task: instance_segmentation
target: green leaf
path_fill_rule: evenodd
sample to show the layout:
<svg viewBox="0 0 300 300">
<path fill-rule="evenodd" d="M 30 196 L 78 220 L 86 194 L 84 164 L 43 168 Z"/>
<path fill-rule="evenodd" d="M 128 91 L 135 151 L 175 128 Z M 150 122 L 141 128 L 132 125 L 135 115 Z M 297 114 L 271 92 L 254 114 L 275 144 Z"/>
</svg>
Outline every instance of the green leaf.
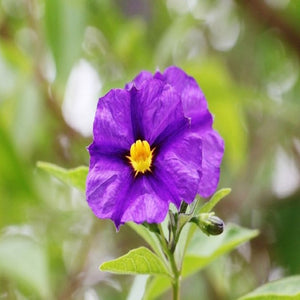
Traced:
<svg viewBox="0 0 300 300">
<path fill-rule="evenodd" d="M 123 274 L 136 274 L 165 275 L 169 276 L 169 274 L 161 260 L 152 252 L 147 248 L 141 247 L 130 251 L 125 255 L 113 260 L 104 263 L 99 267 L 101 271 L 107 271 L 112 273 Z"/>
<path fill-rule="evenodd" d="M 211 211 L 219 201 L 229 194 L 230 194 L 231 190 L 230 188 L 224 188 L 219 190 L 212 196 L 213 197 L 200 208 L 199 213 L 207 213 Z M 197 212 L 196 213 L 197 215 Z"/>
<path fill-rule="evenodd" d="M 293 299 L 295 300 L 300 299 L 300 275 L 296 275 L 298 276 L 293 276 L 270 282 L 258 288 L 252 292 L 240 298 L 240 300 L 289 300 Z"/>
<path fill-rule="evenodd" d="M 42 169 L 52 175 L 59 179 L 63 182 L 70 185 L 75 187 L 82 191 L 85 191 L 85 187 L 86 179 L 88 172 L 88 167 L 84 166 L 82 166 L 72 169 L 65 169 L 58 166 L 57 165 L 45 162 L 38 162 L 37 165 L 38 168 Z"/>
<path fill-rule="evenodd" d="M 199 270 L 203 268 L 223 254 L 227 253 L 239 246 L 241 244 L 257 236 L 259 232 L 256 230 L 247 229 L 234 224 L 228 224 L 225 228 L 224 233 L 220 235 L 216 236 L 207 236 L 199 231 L 197 231 L 192 240 L 187 251 L 187 253 L 183 263 L 183 277 L 190 275 Z"/>
<path fill-rule="evenodd" d="M 225 229 L 224 233 L 218 236 L 207 236 L 198 230 L 194 236 L 187 251 L 186 257 L 185 257 L 183 262 L 182 279 L 183 279 L 202 269 L 219 257 L 229 252 L 238 246 L 258 235 L 258 231 L 248 229 L 232 224 L 228 224 Z M 149 284 L 144 298 L 145 300 L 157 297 L 167 290 L 170 286 L 168 281 L 164 279 L 160 276 L 153 279 Z"/>
<path fill-rule="evenodd" d="M 8 236 L 0 239 L 0 276 L 6 276 L 15 281 L 25 288 L 29 288 L 34 291 L 43 299 L 51 299 L 50 294 L 47 259 L 45 253 L 39 244 L 38 244 L 29 238 L 22 236 Z"/>
</svg>

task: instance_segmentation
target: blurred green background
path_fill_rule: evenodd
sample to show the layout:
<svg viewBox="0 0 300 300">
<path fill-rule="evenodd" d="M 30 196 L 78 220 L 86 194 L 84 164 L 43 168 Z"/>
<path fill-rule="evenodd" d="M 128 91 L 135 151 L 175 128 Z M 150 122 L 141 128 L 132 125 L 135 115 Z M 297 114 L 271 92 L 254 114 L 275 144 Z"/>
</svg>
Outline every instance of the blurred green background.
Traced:
<svg viewBox="0 0 300 300">
<path fill-rule="evenodd" d="M 296 0 L 234 1 L 188 0 L 0 0 L 0 299 L 82 299 L 87 300 L 110 299 L 138 299 L 130 295 L 131 276 L 114 276 L 99 271 L 98 266 L 105 260 L 116 257 L 143 243 L 132 230 L 124 226 L 117 235 L 111 221 L 96 219 L 87 206 L 84 195 L 52 178 L 36 168 L 36 161 L 49 161 L 67 168 L 88 164 L 89 157 L 85 147 L 91 142 L 92 122 L 98 98 L 114 87 L 122 87 L 143 69 L 154 71 L 175 64 L 196 78 L 204 92 L 215 118 L 215 127 L 225 139 L 226 147 L 219 187 L 231 187 L 233 191 L 217 208 L 217 214 L 227 222 L 233 221 L 247 227 L 260 229 L 260 236 L 183 283 L 183 299 L 229 299 L 233 299 L 268 281 L 300 272 L 300 86 L 299 69 L 300 47 L 300 2 Z M 169 299 L 170 294 L 165 294 L 159 299 Z"/>
</svg>

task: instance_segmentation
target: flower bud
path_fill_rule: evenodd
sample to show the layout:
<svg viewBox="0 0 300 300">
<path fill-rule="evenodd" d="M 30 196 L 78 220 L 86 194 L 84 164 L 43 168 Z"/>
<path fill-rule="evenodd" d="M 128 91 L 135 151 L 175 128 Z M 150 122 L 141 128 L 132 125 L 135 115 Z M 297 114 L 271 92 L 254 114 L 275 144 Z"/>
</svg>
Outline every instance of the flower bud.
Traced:
<svg viewBox="0 0 300 300">
<path fill-rule="evenodd" d="M 208 222 L 206 224 L 206 228 L 205 228 L 207 233 L 211 235 L 218 235 L 222 233 L 224 229 L 224 223 L 219 217 L 215 216 L 211 216 L 208 218 Z"/>
<path fill-rule="evenodd" d="M 218 217 L 213 214 L 215 213 L 203 213 L 196 217 L 195 217 L 190 220 L 199 226 L 199 227 L 205 234 L 210 235 L 218 235 L 222 233 L 224 229 L 224 222 Z"/>
</svg>

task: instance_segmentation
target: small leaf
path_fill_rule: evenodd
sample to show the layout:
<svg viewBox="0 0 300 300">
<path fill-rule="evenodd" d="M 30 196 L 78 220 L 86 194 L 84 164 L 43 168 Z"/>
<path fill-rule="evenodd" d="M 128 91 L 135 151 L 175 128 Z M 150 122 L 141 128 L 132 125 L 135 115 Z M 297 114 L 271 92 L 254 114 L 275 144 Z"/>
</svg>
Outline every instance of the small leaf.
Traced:
<svg viewBox="0 0 300 300">
<path fill-rule="evenodd" d="M 296 275 L 298 276 L 293 276 L 270 282 L 258 288 L 252 292 L 238 299 L 240 300 L 286 300 L 291 299 L 295 300 L 300 299 L 300 275 Z"/>
<path fill-rule="evenodd" d="M 207 213 L 211 211 L 219 201 L 229 194 L 231 191 L 231 189 L 229 188 L 225 188 L 218 190 L 212 197 L 212 198 L 201 207 L 198 212 L 195 212 L 195 214 L 200 213 Z"/>
<path fill-rule="evenodd" d="M 169 274 L 161 260 L 152 252 L 147 248 L 141 247 L 130 251 L 126 254 L 114 260 L 109 261 L 104 263 L 99 267 L 101 271 L 107 271 L 112 273 L 123 274 L 140 274 L 161 275 L 165 275 L 169 276 Z"/>
<path fill-rule="evenodd" d="M 58 166 L 57 165 L 45 162 L 38 162 L 36 166 L 40 168 L 59 179 L 63 182 L 70 185 L 75 187 L 82 191 L 85 191 L 86 178 L 88 173 L 88 167 L 84 166 L 82 166 L 72 169 L 65 169 Z"/>
</svg>

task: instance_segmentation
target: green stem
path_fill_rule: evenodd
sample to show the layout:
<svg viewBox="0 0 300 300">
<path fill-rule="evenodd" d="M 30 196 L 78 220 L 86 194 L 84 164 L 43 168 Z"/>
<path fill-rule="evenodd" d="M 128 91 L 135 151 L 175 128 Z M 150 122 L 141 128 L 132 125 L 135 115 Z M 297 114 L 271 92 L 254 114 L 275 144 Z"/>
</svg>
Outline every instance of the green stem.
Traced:
<svg viewBox="0 0 300 300">
<path fill-rule="evenodd" d="M 178 269 L 175 259 L 174 254 L 175 247 L 173 251 L 172 252 L 164 236 L 162 228 L 160 224 L 159 223 L 160 237 L 160 242 L 162 246 L 164 252 L 168 259 L 173 274 L 172 279 L 173 299 L 174 300 L 179 300 L 180 298 L 180 278 L 181 270 Z"/>
<path fill-rule="evenodd" d="M 173 300 L 179 300 L 180 298 L 180 272 L 177 268 L 176 262 L 174 257 L 174 253 L 169 252 L 169 258 L 171 266 L 173 273 L 173 280 L 172 284 L 173 292 Z"/>
</svg>

